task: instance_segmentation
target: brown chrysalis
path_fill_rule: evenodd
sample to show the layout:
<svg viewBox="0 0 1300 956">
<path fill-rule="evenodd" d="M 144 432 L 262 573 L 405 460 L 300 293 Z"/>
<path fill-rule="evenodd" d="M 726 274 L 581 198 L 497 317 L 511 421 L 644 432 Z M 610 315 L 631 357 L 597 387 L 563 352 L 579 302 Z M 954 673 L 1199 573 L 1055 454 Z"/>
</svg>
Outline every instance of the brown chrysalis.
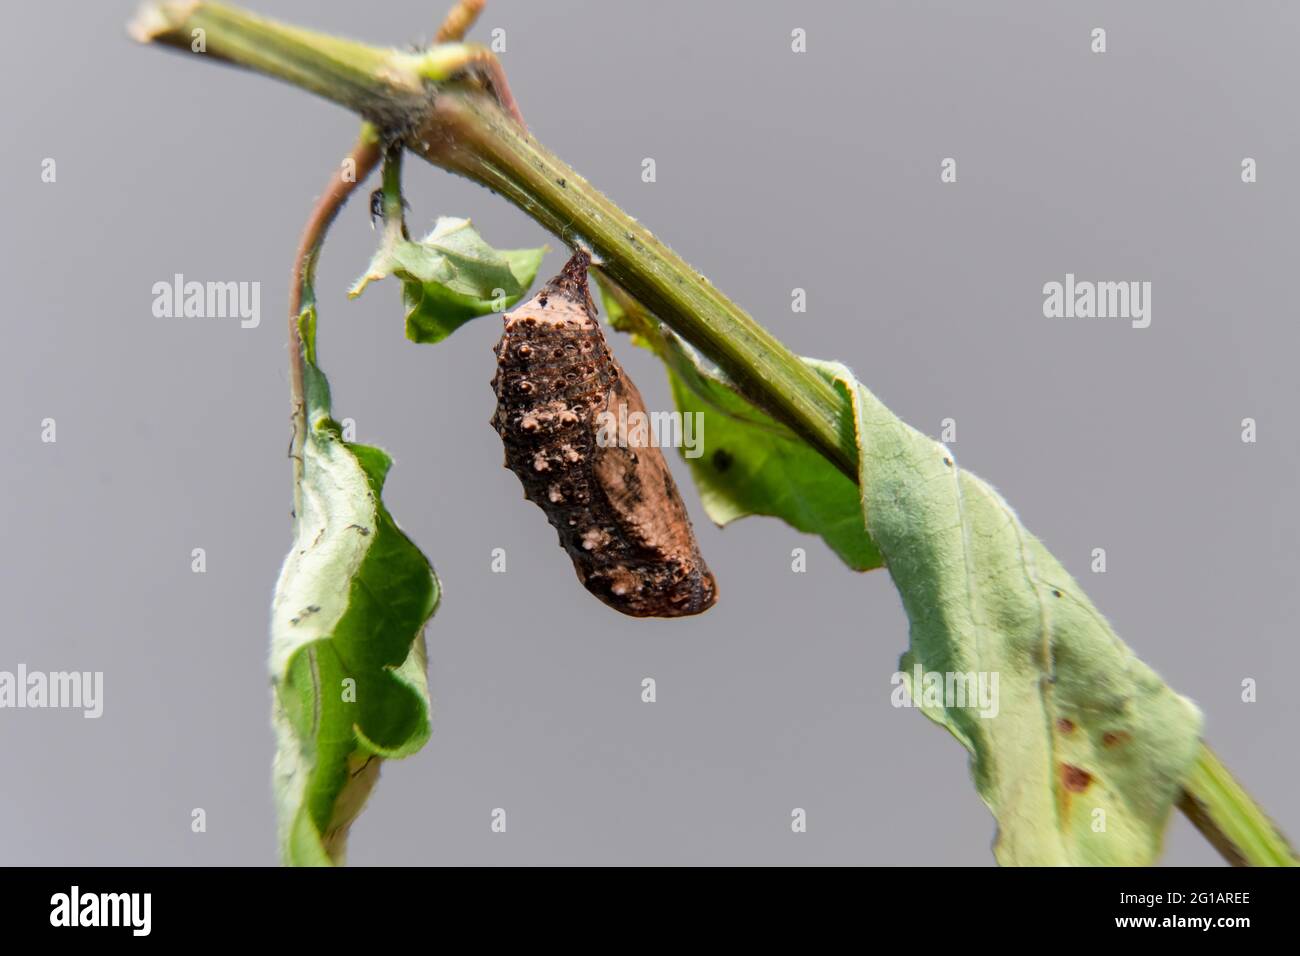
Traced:
<svg viewBox="0 0 1300 956">
<path fill-rule="evenodd" d="M 499 362 L 493 382 L 498 404 L 492 422 L 504 442 L 506 466 L 520 478 L 526 497 L 545 511 L 584 586 L 606 604 L 624 614 L 641 617 L 675 617 L 702 613 L 716 602 L 717 584 L 701 557 L 689 517 L 660 450 L 647 441 L 633 448 L 602 440 L 602 413 L 646 412 L 642 397 L 607 346 L 587 284 L 588 255 L 580 250 L 536 296 L 504 316 L 504 334 L 495 349 Z"/>
</svg>

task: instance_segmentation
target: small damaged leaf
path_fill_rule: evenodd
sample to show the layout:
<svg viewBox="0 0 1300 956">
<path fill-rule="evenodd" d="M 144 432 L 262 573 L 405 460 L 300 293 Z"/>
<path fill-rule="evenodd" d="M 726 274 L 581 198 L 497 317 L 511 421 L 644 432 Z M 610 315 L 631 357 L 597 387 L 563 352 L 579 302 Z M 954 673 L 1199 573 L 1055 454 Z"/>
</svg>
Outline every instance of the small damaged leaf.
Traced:
<svg viewBox="0 0 1300 956">
<path fill-rule="evenodd" d="M 440 217 L 431 233 L 417 243 L 399 236 L 385 241 L 373 258 L 368 270 L 349 290 L 350 299 L 359 296 L 371 282 L 393 275 L 402 281 L 406 318 L 406 336 L 418 343 L 438 343 L 471 319 L 503 311 L 520 300 L 534 280 L 547 247 L 498 251 L 485 242 L 468 219 Z"/>
</svg>

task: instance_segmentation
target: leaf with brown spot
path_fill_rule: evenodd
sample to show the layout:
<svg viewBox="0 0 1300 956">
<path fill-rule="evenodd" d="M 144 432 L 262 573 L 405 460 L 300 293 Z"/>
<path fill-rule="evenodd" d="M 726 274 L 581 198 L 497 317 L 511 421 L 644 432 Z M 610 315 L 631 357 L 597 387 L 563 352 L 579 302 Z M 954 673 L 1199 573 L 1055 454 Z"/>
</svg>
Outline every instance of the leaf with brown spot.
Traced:
<svg viewBox="0 0 1300 956">
<path fill-rule="evenodd" d="M 996 715 L 953 704 L 922 709 L 970 749 L 975 786 L 999 822 L 995 852 L 1000 863 L 1026 865 L 1149 865 L 1157 858 L 1170 811 L 1199 749 L 1201 717 L 1193 704 L 1173 691 L 1121 641 L 1071 577 L 991 486 L 952 463 L 948 448 L 904 424 L 840 364 L 815 363 L 851 405 L 858 439 L 862 512 L 869 532 L 884 555 L 910 621 L 910 647 L 899 667 L 906 677 L 919 665 L 923 672 L 999 674 Z M 1105 746 L 1105 734 L 1129 739 L 1127 747 Z"/>
</svg>

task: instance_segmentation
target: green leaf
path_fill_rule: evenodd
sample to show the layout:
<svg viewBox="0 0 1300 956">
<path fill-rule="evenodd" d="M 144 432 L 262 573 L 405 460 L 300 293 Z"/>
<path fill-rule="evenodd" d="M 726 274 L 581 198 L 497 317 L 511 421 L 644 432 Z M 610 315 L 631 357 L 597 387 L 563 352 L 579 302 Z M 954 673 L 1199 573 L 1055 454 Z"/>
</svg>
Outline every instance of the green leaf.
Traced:
<svg viewBox="0 0 1300 956">
<path fill-rule="evenodd" d="M 437 343 L 473 318 L 506 310 L 520 300 L 534 280 L 547 247 L 498 251 L 487 244 L 467 219 L 440 217 L 431 233 L 418 243 L 398 237 L 385 242 L 374 256 L 368 270 L 349 291 L 350 298 L 358 297 L 370 283 L 392 274 L 402 281 L 408 339 L 422 343 Z"/>
<path fill-rule="evenodd" d="M 666 364 L 676 407 L 684 414 L 701 414 L 704 455 L 685 458 L 698 488 L 706 513 L 719 527 L 751 514 L 778 517 L 798 530 L 820 535 L 848 566 L 862 572 L 882 566 L 881 554 L 863 531 L 856 484 L 784 426 L 745 400 L 721 371 L 707 365 L 700 355 L 601 275 L 597 274 L 607 318 L 613 328 L 630 333 L 637 344 L 656 352 Z"/>
<path fill-rule="evenodd" d="M 976 788 L 998 821 L 997 860 L 1010 865 L 1149 865 L 1158 857 L 1168 816 L 1198 753 L 1202 718 L 1193 703 L 1175 693 L 1117 637 L 1080 587 L 989 485 L 959 467 L 949 449 L 900 421 L 841 364 L 809 362 L 840 390 L 855 424 L 859 453 L 861 500 L 866 530 L 881 549 L 910 621 L 910 648 L 899 663 L 914 701 L 970 750 Z M 927 699 L 925 686 L 915 686 L 918 674 L 999 675 L 995 709 Z"/>
<path fill-rule="evenodd" d="M 425 669 L 424 626 L 436 607 L 440 588 L 429 562 L 397 526 L 380 498 L 391 460 L 381 449 L 344 441 L 339 425 L 331 418 L 328 383 L 315 363 L 315 308 L 308 304 L 299 321 L 307 363 L 305 383 L 308 417 L 293 546 L 281 571 L 272 606 L 271 668 L 277 748 L 274 771 L 282 859 L 288 865 L 330 865 L 343 863 L 348 826 L 360 812 L 376 780 L 381 759 L 405 757 L 419 749 L 431 734 L 430 705 Z"/>
<path fill-rule="evenodd" d="M 958 466 L 950 450 L 900 421 L 840 364 L 804 360 L 838 390 L 858 441 L 859 481 L 850 496 L 788 445 L 796 440 L 743 400 L 727 382 L 618 289 L 602 285 L 612 324 L 638 337 L 666 362 L 679 409 L 706 412 L 706 455 L 691 466 L 710 514 L 722 521 L 747 513 L 773 514 L 803 529 L 820 533 L 851 566 L 862 567 L 883 556 L 910 621 L 910 647 L 900 662 L 900 675 L 912 702 L 968 748 L 976 789 L 997 820 L 996 859 L 1003 865 L 1147 865 L 1157 859 L 1169 814 L 1200 750 L 1201 715 L 1192 703 L 1175 693 L 1117 637 L 1080 588 L 991 486 Z M 721 471 L 712 460 L 720 448 L 735 456 Z M 976 693 L 959 701 L 957 682 Z M 981 678 L 988 698 L 977 698 Z"/>
</svg>

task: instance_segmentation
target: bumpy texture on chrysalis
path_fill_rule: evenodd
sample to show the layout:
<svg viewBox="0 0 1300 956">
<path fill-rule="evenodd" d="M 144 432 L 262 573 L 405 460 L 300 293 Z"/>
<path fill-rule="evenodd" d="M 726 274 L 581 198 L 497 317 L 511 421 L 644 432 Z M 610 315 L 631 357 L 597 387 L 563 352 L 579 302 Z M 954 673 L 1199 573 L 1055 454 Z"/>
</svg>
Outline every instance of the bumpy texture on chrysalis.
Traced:
<svg viewBox="0 0 1300 956">
<path fill-rule="evenodd" d="M 498 368 L 492 383 L 499 401 L 492 422 L 504 442 L 506 466 L 520 478 L 526 497 L 545 511 L 584 586 L 612 609 L 637 617 L 676 617 L 700 613 L 715 604 L 718 587 L 700 554 L 686 509 L 660 450 L 646 442 L 640 447 L 600 447 L 601 413 L 646 412 L 642 398 L 607 346 L 587 284 L 588 255 L 580 250 L 535 297 L 504 316 L 504 333 L 496 348 Z"/>
</svg>

